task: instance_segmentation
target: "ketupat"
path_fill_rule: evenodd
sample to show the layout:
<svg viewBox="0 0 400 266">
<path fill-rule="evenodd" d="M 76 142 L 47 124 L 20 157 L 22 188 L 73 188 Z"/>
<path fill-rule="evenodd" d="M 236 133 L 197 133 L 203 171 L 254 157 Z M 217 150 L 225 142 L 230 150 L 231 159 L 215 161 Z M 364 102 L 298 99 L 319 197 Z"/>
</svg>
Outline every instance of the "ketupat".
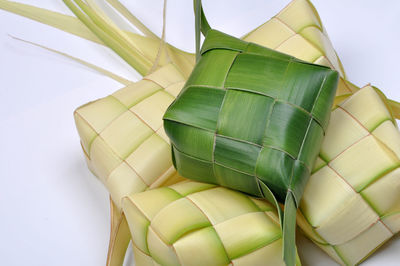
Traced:
<svg viewBox="0 0 400 266">
<path fill-rule="evenodd" d="M 250 197 L 242 193 L 213 185 L 189 181 L 184 181 L 177 184 L 127 196 L 123 201 L 123 210 L 126 216 L 132 235 L 134 255 L 137 265 L 181 265 L 185 266 L 204 265 L 284 265 L 282 258 L 282 234 L 276 209 L 265 201 Z M 298 257 L 296 265 L 301 265 Z"/>
<path fill-rule="evenodd" d="M 162 117 L 169 104 L 175 99 L 185 81 L 184 76 L 170 63 L 136 83 L 129 85 L 109 96 L 78 108 L 74 114 L 77 127 L 81 137 L 82 146 L 90 169 L 107 187 L 116 205 L 120 208 L 120 202 L 123 197 L 133 192 L 139 192 L 147 189 L 170 184 L 181 180 L 173 167 L 170 152 L 169 140 L 165 134 L 162 124 Z"/>
<path fill-rule="evenodd" d="M 321 150 L 319 159 L 315 166 L 312 176 L 306 186 L 299 213 L 298 224 L 310 238 L 339 263 L 346 265 L 354 265 L 360 263 L 370 254 L 394 235 L 400 231 L 400 135 L 395 121 L 389 109 L 385 98 L 377 90 L 370 86 L 366 86 L 344 101 L 332 111 L 331 120 Z M 365 103 L 370 107 L 365 109 Z"/>
<path fill-rule="evenodd" d="M 241 40 L 210 28 L 205 18 L 201 4 L 201 0 L 197 0 L 195 9 L 197 41 L 196 52 L 197 63 L 179 95 L 167 110 L 164 116 L 164 129 L 171 142 L 173 163 L 179 174 L 186 178 L 219 185 L 244 192 L 257 197 L 263 197 L 280 208 L 277 201 L 284 204 L 284 213 L 279 212 L 283 235 L 283 257 L 286 264 L 290 266 L 295 264 L 295 240 L 296 214 L 304 189 L 319 151 L 329 120 L 330 112 L 336 92 L 339 74 L 326 66 L 308 63 L 283 53 Z M 200 29 L 205 38 L 200 50 Z"/>
<path fill-rule="evenodd" d="M 336 54 L 326 34 L 326 32 L 316 11 L 309 1 L 303 0 L 294 0 L 283 10 L 269 21 L 245 36 L 245 40 L 250 41 L 293 55 L 304 60 L 333 67 L 345 78 L 344 71 Z M 25 5 L 2 0 L 0 0 L 0 7 L 15 13 L 26 16 L 44 23 L 52 25 L 84 38 L 101 43 L 96 36 L 89 31 L 74 17 L 63 15 L 52 17 L 52 13 L 37 9 L 33 12 L 39 12 L 39 16 L 31 16 L 28 11 L 24 12 Z M 156 58 L 157 49 L 159 42 L 146 37 L 132 34 L 132 37 L 135 43 L 143 48 L 153 48 L 148 51 L 142 49 L 149 58 L 153 60 Z M 337 102 L 339 102 L 348 95 L 358 90 L 358 88 L 341 79 L 337 93 L 342 97 L 337 97 Z M 101 116 L 94 116 L 90 120 L 77 125 L 82 140 L 86 139 L 86 134 L 92 131 L 85 132 L 86 127 L 102 120 Z M 193 64 L 189 62 L 195 60 L 193 55 L 184 54 L 184 58 L 189 58 L 187 66 L 187 73 L 189 73 Z M 399 104 L 391 102 L 394 111 L 394 115 L 399 119 L 400 111 Z M 100 165 L 104 163 L 100 160 L 94 159 L 89 157 L 89 165 Z M 127 86 L 133 91 L 136 90 L 136 86 L 131 85 Z M 393 222 L 400 221 L 400 218 L 394 217 Z M 179 50 L 173 50 L 170 54 L 174 55 Z M 154 160 L 150 165 L 152 167 L 157 164 Z M 119 212 L 115 212 L 115 219 L 119 216 Z M 70 30 L 64 28 L 71 24 Z M 104 173 L 95 173 L 101 177 Z M 160 65 L 165 65 L 163 59 Z M 115 197 L 120 197 L 117 192 Z M 11 8 L 7 5 L 12 3 Z M 122 190 L 124 185 L 120 184 Z M 357 250 L 353 252 L 357 255 Z M 107 158 L 106 155 L 101 158 Z M 126 87 L 124 90 L 129 91 Z M 376 192 L 383 194 L 384 192 Z"/>
</svg>

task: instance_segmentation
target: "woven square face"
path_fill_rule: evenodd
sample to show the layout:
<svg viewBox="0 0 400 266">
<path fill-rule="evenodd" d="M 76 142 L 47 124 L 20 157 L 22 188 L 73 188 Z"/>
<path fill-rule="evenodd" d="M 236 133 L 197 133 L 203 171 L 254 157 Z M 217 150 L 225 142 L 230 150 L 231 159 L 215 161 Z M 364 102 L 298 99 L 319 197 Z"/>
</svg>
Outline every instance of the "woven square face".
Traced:
<svg viewBox="0 0 400 266">
<path fill-rule="evenodd" d="M 304 62 L 290 56 L 250 43 L 242 41 L 214 30 L 209 30 L 202 48 L 201 57 L 180 94 L 168 109 L 164 116 L 164 127 L 171 140 L 174 164 L 180 174 L 190 179 L 218 184 L 259 196 L 263 196 L 258 182 L 262 182 L 268 186 L 282 202 L 288 189 L 292 190 L 296 199 L 300 199 L 304 186 L 317 155 L 328 123 L 330 111 L 336 89 L 338 78 L 337 72 L 325 67 Z"/>
<path fill-rule="evenodd" d="M 314 167 L 313 173 L 306 186 L 300 206 L 299 225 L 314 241 L 322 245 L 327 252 L 341 264 L 354 265 L 359 263 L 400 230 L 400 134 L 384 98 L 372 86 L 366 86 L 337 106 L 332 113 L 330 122 L 320 152 L 320 163 Z"/>
</svg>

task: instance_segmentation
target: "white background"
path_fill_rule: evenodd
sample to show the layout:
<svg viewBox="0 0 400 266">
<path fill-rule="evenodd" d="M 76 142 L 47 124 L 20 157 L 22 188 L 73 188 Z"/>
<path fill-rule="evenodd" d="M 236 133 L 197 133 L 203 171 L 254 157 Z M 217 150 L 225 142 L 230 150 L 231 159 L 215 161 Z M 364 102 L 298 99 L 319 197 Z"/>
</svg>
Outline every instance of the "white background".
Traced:
<svg viewBox="0 0 400 266">
<path fill-rule="evenodd" d="M 65 58 L 9 38 L 9 34 L 55 48 L 98 64 L 127 78 L 135 80 L 140 77 L 110 51 L 100 46 L 21 17 L 0 11 L 0 208 L 0 265 L 105 265 L 109 227 L 109 209 L 107 192 L 86 167 L 75 128 L 72 114 L 74 109 L 87 102 L 108 95 L 123 86 L 116 82 Z M 370 82 L 384 91 L 391 99 L 400 100 L 399 76 L 400 44 L 400 1 L 346 0 L 327 1 L 313 0 L 351 81 L 360 86 Z M 266 21 L 286 5 L 288 1 L 236 0 L 203 1 L 211 26 L 236 36 L 240 36 Z M 167 12 L 167 40 L 178 47 L 190 51 L 194 51 L 192 0 L 169 0 Z M 162 0 L 132 1 L 122 1 L 155 32 L 161 34 Z M 398 235 L 362 265 L 400 265 L 400 239 Z M 300 248 L 304 265 L 337 265 L 308 241 L 302 240 Z M 18 0 L 62 12 L 70 13 L 61 1 L 50 0 Z"/>
</svg>

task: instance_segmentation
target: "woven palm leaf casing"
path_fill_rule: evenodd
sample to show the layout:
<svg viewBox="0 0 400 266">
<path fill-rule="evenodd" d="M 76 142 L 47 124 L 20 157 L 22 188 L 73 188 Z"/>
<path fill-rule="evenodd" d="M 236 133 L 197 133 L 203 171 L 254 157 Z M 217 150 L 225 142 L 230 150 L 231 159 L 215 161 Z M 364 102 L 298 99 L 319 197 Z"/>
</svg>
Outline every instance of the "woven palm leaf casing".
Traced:
<svg viewBox="0 0 400 266">
<path fill-rule="evenodd" d="M 190 181 L 185 181 L 181 183 L 136 194 L 131 194 L 123 200 L 123 209 L 131 230 L 136 264 L 141 266 L 152 265 L 180 265 L 184 266 L 199 265 L 284 265 L 282 258 L 282 235 L 276 210 L 272 205 L 263 200 L 252 198 L 242 193 L 218 186 Z M 297 265 L 301 265 L 298 258 Z"/>
<path fill-rule="evenodd" d="M 332 112 L 331 119 L 323 143 L 318 161 L 306 186 L 303 198 L 300 205 L 300 214 L 298 218 L 298 223 L 305 233 L 309 237 L 339 263 L 346 265 L 354 265 L 359 263 L 400 230 L 400 133 L 383 96 L 377 90 L 370 86 L 366 86 L 342 103 Z M 364 108 L 367 102 L 369 108 Z"/>
<path fill-rule="evenodd" d="M 286 210 L 283 225 L 284 230 L 295 226 L 293 220 L 294 210 L 298 205 L 321 143 L 329 118 L 338 80 L 338 73 L 326 67 L 303 62 L 292 57 L 254 44 L 248 43 L 214 30 L 209 30 L 201 50 L 201 57 L 180 94 L 164 114 L 164 128 L 171 141 L 174 165 L 182 176 L 199 181 L 217 184 L 258 196 L 270 198 L 270 189 L 280 202 L 285 202 Z M 295 236 L 293 232 L 284 234 L 288 238 Z"/>
<path fill-rule="evenodd" d="M 147 76 L 142 80 L 117 91 L 111 95 L 80 107 L 74 113 L 76 123 L 81 139 L 82 147 L 90 169 L 107 187 L 115 204 L 119 207 L 124 196 L 134 192 L 140 192 L 150 188 L 172 184 L 181 180 L 172 165 L 169 140 L 165 134 L 162 124 L 162 116 L 169 105 L 179 93 L 186 80 L 174 65 L 170 64 Z"/>
<path fill-rule="evenodd" d="M 212 29 L 208 34 L 203 45 L 201 58 L 179 96 L 171 105 L 164 116 L 164 128 L 172 143 L 175 167 L 182 175 L 189 178 L 227 186 L 257 196 L 263 195 L 258 184 L 260 181 L 268 185 L 281 201 L 285 199 L 287 190 L 291 188 L 295 197 L 300 199 L 304 185 L 318 153 L 320 144 L 329 119 L 330 109 L 335 94 L 338 76 L 336 72 L 324 67 L 303 62 L 284 54 L 250 43 L 245 42 Z"/>
</svg>

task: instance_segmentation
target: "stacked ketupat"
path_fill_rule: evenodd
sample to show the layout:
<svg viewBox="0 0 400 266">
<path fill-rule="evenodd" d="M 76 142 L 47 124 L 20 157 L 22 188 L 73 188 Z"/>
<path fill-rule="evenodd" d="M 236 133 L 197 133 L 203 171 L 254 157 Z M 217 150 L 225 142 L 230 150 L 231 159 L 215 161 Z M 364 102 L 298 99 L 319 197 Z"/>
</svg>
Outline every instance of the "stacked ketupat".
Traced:
<svg viewBox="0 0 400 266">
<path fill-rule="evenodd" d="M 121 152 L 109 139 L 95 140 L 103 131 L 107 131 L 122 143 L 130 143 L 135 142 L 137 146 L 129 147 L 131 153 L 142 146 L 143 139 L 141 135 L 130 134 L 112 122 L 118 120 L 124 114 L 127 124 L 135 123 L 129 119 L 137 120 L 135 116 L 126 116 L 125 112 L 135 113 L 136 105 L 141 106 L 142 113 L 136 115 L 142 121 L 136 126 L 152 131 L 150 123 L 162 125 L 162 114 L 181 90 L 187 79 L 182 66 L 172 62 L 162 65 L 160 69 L 149 75 L 137 83 L 129 85 L 107 97 L 87 104 L 77 109 L 74 114 L 77 128 L 85 156 L 89 167 L 95 175 L 99 177 L 109 190 L 114 201 L 119 206 L 122 197 L 130 193 L 142 191 L 150 187 L 153 188 L 166 183 L 161 182 L 153 183 L 154 179 L 167 180 L 171 176 L 178 181 L 170 156 L 165 156 L 166 147 L 170 143 L 163 132 L 163 128 L 157 127 L 153 128 L 163 137 L 162 149 L 151 149 L 147 151 L 148 160 L 140 158 L 139 162 L 131 160 L 126 160 L 131 154 L 120 156 Z M 344 71 L 315 10 L 309 1 L 303 0 L 294 0 L 278 14 L 270 20 L 248 34 L 243 39 L 295 56 L 303 60 L 332 67 L 337 70 L 344 77 Z M 161 175 L 148 178 L 138 174 L 136 168 L 142 168 L 148 165 L 156 172 L 158 168 Z M 336 95 L 347 95 L 355 89 L 341 78 Z M 121 163 L 125 165 L 119 173 L 113 173 Z M 194 67 L 194 55 L 192 55 L 193 62 L 191 66 Z M 163 95 L 155 100 L 156 95 Z M 167 174 L 161 177 L 165 170 Z M 142 161 L 144 166 L 138 165 Z M 170 50 L 169 55 L 174 53 Z M 169 168 L 163 166 L 168 164 Z M 167 169 L 172 169 L 168 173 Z"/>
<path fill-rule="evenodd" d="M 294 55 L 304 60 L 327 65 L 333 67 L 338 70 L 342 77 L 344 77 L 344 72 L 339 60 L 332 47 L 325 31 L 315 10 L 312 6 L 309 1 L 294 0 L 283 10 L 276 16 L 243 38 L 250 41 Z M 117 193 L 113 192 L 114 190 L 110 189 L 111 193 L 118 203 L 122 196 L 146 188 L 142 186 L 136 187 L 124 184 L 135 184 L 136 175 L 130 175 L 128 170 L 126 175 L 119 177 L 130 180 L 119 183 L 115 182 L 117 186 L 117 191 L 124 191 Z M 93 121 L 103 119 L 103 117 L 94 115 L 86 121 L 82 121 L 79 117 L 76 117 L 77 125 L 82 141 L 84 141 L 86 133 L 83 129 Z M 346 95 L 358 90 L 355 86 L 341 79 L 337 93 L 337 95 Z M 89 154 L 88 161 L 89 165 L 102 165 L 107 158 L 107 154 L 97 157 L 93 157 Z M 349 242 L 347 246 L 354 257 L 364 258 L 369 252 L 353 250 L 357 246 Z M 107 180 L 109 175 L 106 171 L 101 172 L 102 166 L 94 168 L 96 175 L 103 176 Z M 312 231 L 304 229 L 308 223 L 304 221 L 299 223 L 309 237 L 316 239 Z M 341 261 L 328 245 L 323 245 L 325 251 L 337 260 Z M 173 73 L 177 72 L 174 66 L 169 66 L 164 68 L 173 69 L 164 72 L 165 80 Z M 128 94 L 133 93 L 137 89 L 135 84 L 121 90 Z M 116 127 L 114 133 L 118 135 L 121 140 L 124 139 L 123 132 Z M 381 241 L 371 241 L 371 251 L 379 246 Z M 180 86 L 177 90 L 178 92 L 186 80 L 182 77 L 180 81 L 176 82 L 176 86 Z M 321 186 L 320 189 L 314 188 L 323 195 L 325 190 L 321 183 L 315 186 Z M 382 187 L 378 187 L 377 189 L 381 195 L 385 193 Z M 157 163 L 157 159 L 148 163 L 152 167 Z M 394 223 L 400 220 L 397 216 L 392 216 Z M 307 198 L 310 191 L 306 189 L 304 198 Z M 165 83 L 164 89 L 175 82 Z M 131 106 L 138 101 L 131 97 L 132 101 Z M 400 192 L 399 187 L 394 187 L 395 191 Z M 151 82 L 151 78 L 146 77 L 145 80 Z M 81 113 L 81 108 L 77 108 L 77 113 Z M 125 136 L 125 138 L 133 138 L 133 136 Z M 373 112 L 373 107 L 368 109 Z M 340 132 L 347 134 L 345 130 Z M 321 243 L 327 243 L 324 241 L 318 241 Z M 338 96 L 338 100 L 342 99 Z M 107 149 L 103 152 L 107 153 Z M 159 151 L 155 150 L 155 154 Z M 326 202 L 330 202 L 329 198 Z"/>
<path fill-rule="evenodd" d="M 366 86 L 340 104 L 332 111 L 331 120 L 323 143 L 318 161 L 308 183 L 301 203 L 298 224 L 310 238 L 339 263 L 347 265 L 358 264 L 400 230 L 400 134 L 385 98 L 378 90 L 370 86 Z"/>
<path fill-rule="evenodd" d="M 330 42 L 326 32 L 315 9 L 308 0 L 294 0 L 276 16 L 244 37 L 244 39 L 294 56 L 304 60 L 329 66 L 337 70 L 343 79 L 345 77 L 344 70 Z M 127 108 L 119 105 L 111 99 L 102 99 L 77 109 L 75 118 L 82 145 L 87 157 L 89 166 L 95 174 L 100 177 L 110 191 L 116 203 L 120 206 L 120 200 L 124 195 L 147 188 L 148 186 L 157 187 L 150 182 L 139 180 L 137 174 L 132 174 L 132 170 L 125 167 L 126 171 L 121 171 L 115 178 L 115 182 L 106 182 L 111 175 L 109 166 L 108 162 L 123 161 L 115 158 L 117 153 L 110 149 L 110 143 L 103 139 L 104 143 L 95 141 L 96 136 L 111 125 L 111 121 L 122 115 L 121 109 Z M 171 68 L 174 73 L 178 65 L 187 67 L 178 67 L 177 73 L 181 72 L 184 77 L 179 86 L 183 85 L 187 77 L 186 73 L 190 73 L 194 60 L 194 56 L 178 54 L 176 49 L 172 49 L 169 54 L 175 62 L 164 69 Z M 0 8 L 43 22 L 51 24 L 54 17 L 46 11 L 41 12 L 39 17 L 30 15 L 29 12 L 23 12 L 26 5 L 0 0 Z M 59 14 L 61 21 L 65 21 L 65 25 L 73 22 L 74 27 L 70 27 L 67 31 L 90 40 L 103 44 L 95 35 L 90 35 L 87 29 L 80 30 L 83 26 L 69 16 Z M 164 89 L 173 83 L 168 83 L 171 72 L 159 70 L 166 75 L 161 79 L 167 82 L 163 85 L 158 84 L 146 77 L 147 82 L 140 81 L 140 85 L 129 85 L 120 91 L 133 96 L 140 86 L 156 86 L 152 82 L 158 85 Z M 129 33 L 134 43 L 146 48 L 158 46 L 158 42 L 150 38 L 142 37 Z M 350 94 L 358 90 L 358 88 L 340 79 L 337 95 L 343 95 Z M 350 250 L 353 257 L 365 257 L 365 250 L 361 252 L 355 249 L 357 245 L 353 242 L 349 242 L 342 248 Z M 391 215 L 379 213 L 383 220 L 390 221 L 390 224 L 398 224 L 400 220 L 395 211 L 391 211 Z M 157 158 L 164 162 L 163 156 L 157 156 L 159 149 L 154 149 L 153 159 L 146 160 L 146 164 L 153 168 L 157 168 L 158 162 Z M 84 113 L 90 113 L 90 105 L 102 105 L 103 111 L 97 114 L 94 106 L 90 115 L 81 117 L 79 114 L 85 109 Z M 147 99 L 151 94 L 142 94 L 140 99 L 131 98 L 127 104 L 131 106 Z M 304 228 L 312 228 L 304 219 L 300 224 L 310 238 L 317 239 L 314 233 Z M 136 136 L 126 136 L 117 127 L 113 131 L 121 140 L 128 141 Z M 331 189 L 326 190 L 323 184 L 316 183 L 314 186 L 321 196 L 326 191 L 330 191 L 335 194 Z M 376 195 L 386 195 L 388 188 L 381 186 L 370 186 L 375 187 Z M 331 256 L 338 258 L 329 245 L 329 238 L 327 244 L 321 245 Z M 97 149 L 98 156 L 92 156 L 91 146 L 101 143 Z M 373 241 L 369 238 L 372 251 L 380 245 L 380 241 Z M 144 53 L 152 62 L 156 57 L 156 51 L 151 54 Z M 393 185 L 394 196 L 400 194 L 400 190 L 397 185 Z M 389 129 L 381 129 L 381 134 L 392 134 Z M 399 137 L 394 134 L 391 140 L 397 143 Z M 331 196 L 324 204 L 330 203 L 336 196 Z M 55 24 L 55 27 L 63 29 L 64 24 Z M 351 131 L 341 130 L 342 134 L 351 134 Z M 304 198 L 307 198 L 310 190 L 306 189 Z M 160 65 L 165 65 L 165 59 L 161 58 Z M 393 176 L 393 182 L 397 182 L 399 177 Z M 399 108 L 392 108 L 398 112 L 394 115 L 399 116 Z M 341 209 L 344 205 L 339 204 L 335 206 Z M 323 206 L 318 205 L 318 209 L 324 210 Z M 327 243 L 319 238 L 319 243 Z M 373 107 L 364 107 L 371 111 Z M 336 213 L 334 206 L 331 213 Z M 166 141 L 162 146 L 169 145 Z M 348 163 L 352 165 L 351 157 Z M 40 12 L 36 8 L 33 12 Z M 339 102 L 342 97 L 336 98 Z M 185 60 L 185 64 L 179 64 Z M 364 154 L 370 154 L 367 150 Z M 169 166 L 173 165 L 169 160 Z M 170 176 L 176 176 L 172 172 Z"/>
<path fill-rule="evenodd" d="M 136 264 L 145 266 L 150 265 L 284 265 L 282 258 L 282 234 L 276 209 L 266 201 L 250 197 L 242 193 L 213 185 L 188 181 L 184 181 L 175 185 L 130 195 L 123 200 L 123 209 L 131 230 Z M 301 265 L 297 257 L 296 265 Z"/>
</svg>

